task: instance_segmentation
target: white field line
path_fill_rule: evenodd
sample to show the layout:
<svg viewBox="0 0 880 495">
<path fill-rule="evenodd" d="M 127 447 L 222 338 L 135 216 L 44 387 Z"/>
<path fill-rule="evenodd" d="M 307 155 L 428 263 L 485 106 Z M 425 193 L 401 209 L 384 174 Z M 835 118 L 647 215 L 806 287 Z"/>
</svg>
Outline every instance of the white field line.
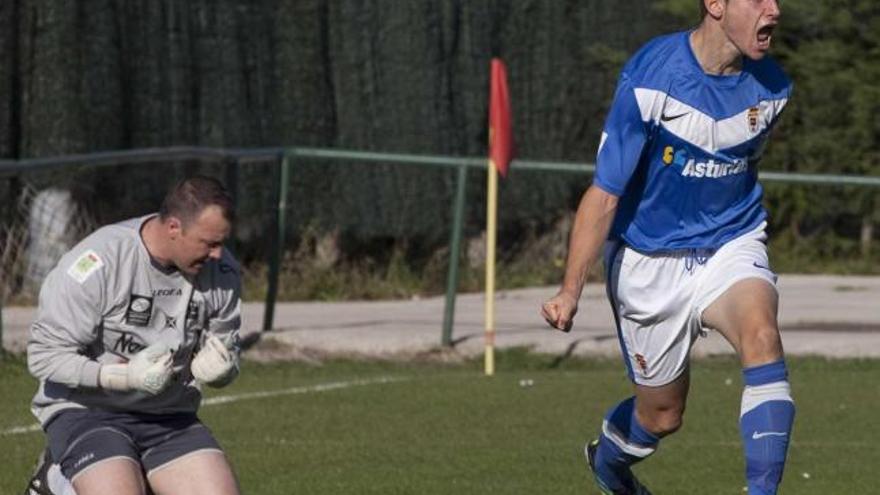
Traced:
<svg viewBox="0 0 880 495">
<path fill-rule="evenodd" d="M 202 406 L 210 406 L 224 404 L 246 400 L 258 399 L 288 395 L 293 395 L 324 392 L 354 387 L 372 385 L 378 385 L 409 380 L 404 377 L 381 377 L 374 379 L 365 379 L 331 382 L 307 386 L 301 386 L 284 389 L 254 392 L 234 395 L 224 395 L 212 397 L 202 401 Z M 15 427 L 0 431 L 0 436 L 7 436 L 37 432 L 42 430 L 39 424 Z"/>
<path fill-rule="evenodd" d="M 202 401 L 202 405 L 207 406 L 230 403 L 245 400 L 255 399 L 288 395 L 293 395 L 329 391 L 360 386 L 392 383 L 407 380 L 407 378 L 397 377 L 380 377 L 375 379 L 365 379 L 346 381 L 332 382 L 308 386 L 301 386 L 278 390 L 254 392 L 235 395 L 219 396 L 209 398 Z"/>
<path fill-rule="evenodd" d="M 34 424 L 30 426 L 20 427 L 14 427 L 0 432 L 0 436 L 4 436 L 22 434 L 30 433 L 40 431 L 42 431 L 39 424 Z"/>
</svg>

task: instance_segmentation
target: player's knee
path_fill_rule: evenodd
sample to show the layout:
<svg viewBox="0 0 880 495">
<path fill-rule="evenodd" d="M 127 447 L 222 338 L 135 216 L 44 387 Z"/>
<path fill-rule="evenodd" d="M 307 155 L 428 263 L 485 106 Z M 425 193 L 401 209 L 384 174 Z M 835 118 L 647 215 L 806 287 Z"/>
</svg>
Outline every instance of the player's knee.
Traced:
<svg viewBox="0 0 880 495">
<path fill-rule="evenodd" d="M 661 415 L 657 426 L 658 426 L 657 436 L 666 436 L 676 432 L 683 426 L 683 415 L 676 413 L 670 412 Z"/>
<path fill-rule="evenodd" d="M 775 361 L 781 357 L 782 353 L 782 344 L 777 326 L 769 323 L 763 323 L 746 328 L 742 335 L 742 361 L 749 363 L 763 363 Z"/>
<path fill-rule="evenodd" d="M 674 433 L 680 429 L 683 423 L 683 408 L 662 408 L 660 409 L 655 409 L 647 414 L 645 418 L 639 418 L 645 428 L 658 437 L 663 437 Z"/>
</svg>

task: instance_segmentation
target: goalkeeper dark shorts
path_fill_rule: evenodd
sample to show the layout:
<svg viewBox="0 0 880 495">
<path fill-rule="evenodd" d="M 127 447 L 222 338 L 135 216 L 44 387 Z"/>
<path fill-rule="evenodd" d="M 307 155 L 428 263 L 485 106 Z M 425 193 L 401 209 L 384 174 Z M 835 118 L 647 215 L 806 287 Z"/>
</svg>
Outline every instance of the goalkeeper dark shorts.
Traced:
<svg viewBox="0 0 880 495">
<path fill-rule="evenodd" d="M 138 464 L 147 476 L 178 459 L 193 453 L 203 451 L 223 451 L 209 430 L 194 414 L 143 414 L 128 412 L 115 412 L 91 409 L 70 409 L 58 413 L 45 428 L 52 457 L 60 464 L 62 473 L 71 481 L 78 475 L 106 460 L 121 458 L 127 458 Z"/>
</svg>

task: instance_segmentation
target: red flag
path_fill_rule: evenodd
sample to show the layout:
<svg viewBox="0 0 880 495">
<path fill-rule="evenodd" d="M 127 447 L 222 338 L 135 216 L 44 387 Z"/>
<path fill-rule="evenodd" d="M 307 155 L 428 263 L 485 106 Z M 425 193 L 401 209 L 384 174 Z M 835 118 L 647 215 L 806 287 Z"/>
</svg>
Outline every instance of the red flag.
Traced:
<svg viewBox="0 0 880 495">
<path fill-rule="evenodd" d="M 509 164 L 513 157 L 513 141 L 509 99 L 508 93 L 506 69 L 504 63 L 499 58 L 492 58 L 491 65 L 490 100 L 489 117 L 489 158 L 502 177 L 506 176 Z"/>
</svg>

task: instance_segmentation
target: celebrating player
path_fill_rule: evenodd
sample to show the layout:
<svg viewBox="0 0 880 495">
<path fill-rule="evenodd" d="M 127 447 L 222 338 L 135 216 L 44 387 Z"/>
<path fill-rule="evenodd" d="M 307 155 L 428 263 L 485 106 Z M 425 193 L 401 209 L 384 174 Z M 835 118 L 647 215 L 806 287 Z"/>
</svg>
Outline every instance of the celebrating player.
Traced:
<svg viewBox="0 0 880 495">
<path fill-rule="evenodd" d="M 64 255 L 42 285 L 37 319 L 32 326 L 28 347 L 28 367 L 41 383 L 31 405 L 48 438 L 48 452 L 79 495 L 141 495 L 150 490 L 159 495 L 192 494 L 232 495 L 240 493 L 233 472 L 216 440 L 196 416 L 201 397 L 200 384 L 223 387 L 238 375 L 240 308 L 240 280 L 238 264 L 221 246 L 229 234 L 233 215 L 231 199 L 220 183 L 207 177 L 195 177 L 180 182 L 166 196 L 158 213 L 100 228 Z M 46 464 L 31 481 L 30 493 L 48 493 Z"/>
<path fill-rule="evenodd" d="M 615 314 L 622 351 L 636 393 L 607 411 L 598 440 L 589 442 L 584 451 L 600 489 L 606 494 L 646 494 L 650 493 L 632 474 L 630 467 L 654 453 L 661 438 L 680 429 L 689 387 L 689 354 L 696 337 L 708 329 L 715 329 L 728 340 L 742 361 L 744 382 L 740 418 L 749 495 L 775 494 L 781 480 L 794 417 L 794 409 L 776 319 L 778 298 L 765 244 L 766 215 L 756 168 L 767 137 L 789 98 L 792 85 L 775 62 L 766 57 L 781 12 L 777 0 L 700 0 L 704 19 L 694 30 L 655 38 L 634 55 L 624 67 L 599 145 L 596 176 L 580 202 L 572 232 L 564 281 L 558 294 L 543 304 L 542 314 L 552 327 L 569 331 L 587 273 L 604 246 L 608 294 Z"/>
</svg>

